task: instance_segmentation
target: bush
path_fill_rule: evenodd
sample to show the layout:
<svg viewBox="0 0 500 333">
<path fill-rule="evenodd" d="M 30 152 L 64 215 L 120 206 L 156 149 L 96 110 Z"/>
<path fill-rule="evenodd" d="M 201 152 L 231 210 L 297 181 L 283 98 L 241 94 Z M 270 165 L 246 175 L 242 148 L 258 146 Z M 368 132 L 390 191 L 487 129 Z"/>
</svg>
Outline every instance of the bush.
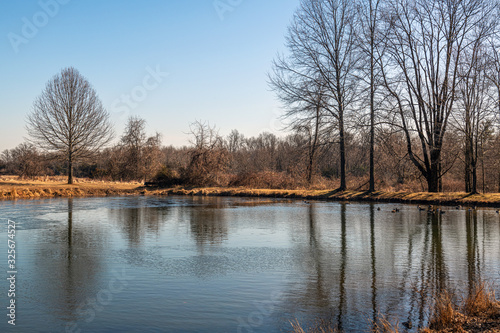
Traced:
<svg viewBox="0 0 500 333">
<path fill-rule="evenodd" d="M 156 183 L 160 186 L 172 186 L 179 185 L 183 184 L 183 181 L 179 174 L 176 170 L 169 168 L 165 166 L 162 166 L 155 176 L 154 175 L 153 179 L 150 181 Z"/>
</svg>

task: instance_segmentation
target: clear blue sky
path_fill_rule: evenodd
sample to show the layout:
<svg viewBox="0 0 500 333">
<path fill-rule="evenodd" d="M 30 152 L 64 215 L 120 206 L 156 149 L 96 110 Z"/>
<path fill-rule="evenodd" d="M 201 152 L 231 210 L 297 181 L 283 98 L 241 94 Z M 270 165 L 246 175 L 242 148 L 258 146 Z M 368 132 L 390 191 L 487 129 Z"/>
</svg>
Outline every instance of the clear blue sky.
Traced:
<svg viewBox="0 0 500 333">
<path fill-rule="evenodd" d="M 278 132 L 280 105 L 267 85 L 267 74 L 271 69 L 271 61 L 278 52 L 285 52 L 284 35 L 300 0 L 45 0 L 0 0 L 0 95 L 1 107 L 0 150 L 13 148 L 27 137 L 25 121 L 34 100 L 41 92 L 47 81 L 65 67 L 74 66 L 91 82 L 110 113 L 117 137 L 121 135 L 128 116 L 137 115 L 147 120 L 149 135 L 156 131 L 163 133 L 163 144 L 183 145 L 187 143 L 188 123 L 198 120 L 206 120 L 220 128 L 220 134 L 228 134 L 233 127 L 249 137 L 264 131 Z"/>
</svg>

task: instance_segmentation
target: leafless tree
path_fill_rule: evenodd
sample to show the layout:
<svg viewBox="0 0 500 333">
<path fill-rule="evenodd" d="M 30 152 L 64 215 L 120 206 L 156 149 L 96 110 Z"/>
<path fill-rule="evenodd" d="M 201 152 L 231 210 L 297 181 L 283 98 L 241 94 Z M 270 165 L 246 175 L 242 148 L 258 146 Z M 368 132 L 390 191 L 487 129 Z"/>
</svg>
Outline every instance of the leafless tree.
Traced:
<svg viewBox="0 0 500 333">
<path fill-rule="evenodd" d="M 430 192 L 438 192 L 442 173 L 441 166 L 441 158 L 443 145 L 450 118 L 454 108 L 460 76 L 458 70 L 464 52 L 470 45 L 473 28 L 484 20 L 490 20 L 492 12 L 491 3 L 477 0 L 438 1 L 426 0 L 392 0 L 390 4 L 390 12 L 386 14 L 387 23 L 391 28 L 389 38 L 386 38 L 388 54 L 393 67 L 386 66 L 383 73 L 387 89 L 396 102 L 396 109 L 400 116 L 400 125 L 405 134 L 408 153 L 409 157 L 425 178 Z M 413 134 L 418 138 L 419 148 L 414 147 Z"/>
<path fill-rule="evenodd" d="M 146 120 L 139 117 L 133 116 L 128 119 L 124 132 L 116 149 L 118 152 L 118 161 L 120 177 L 121 179 L 145 181 L 151 179 L 161 167 L 164 155 L 161 149 L 161 135 L 157 133 L 151 137 L 147 137 L 146 128 Z"/>
<path fill-rule="evenodd" d="M 340 190 L 346 190 L 346 153 L 345 130 L 347 110 L 351 107 L 356 96 L 358 80 L 355 75 L 356 65 L 359 58 L 355 48 L 356 11 L 352 1 L 342 0 L 304 0 L 295 15 L 287 36 L 287 46 L 290 52 L 290 59 L 281 59 L 275 63 L 280 67 L 285 68 L 295 79 L 297 91 L 313 92 L 315 87 L 325 87 L 325 93 L 321 99 L 328 102 L 321 106 L 332 119 L 331 123 L 337 126 L 338 130 L 340 162 Z M 275 88 L 281 89 L 280 84 L 274 84 Z"/>
<path fill-rule="evenodd" d="M 32 112 L 28 115 L 27 130 L 34 143 L 49 151 L 56 151 L 66 156 L 68 171 L 68 184 L 73 184 L 73 165 L 75 161 L 92 155 L 111 141 L 113 132 L 109 119 L 109 115 L 104 108 L 96 92 L 86 78 L 81 75 L 74 67 L 64 69 L 50 80 L 40 96 L 35 100 Z"/>
<path fill-rule="evenodd" d="M 493 87 L 492 83 L 487 76 L 491 63 L 488 56 L 488 51 L 490 51 L 485 42 L 485 34 L 489 34 L 494 30 L 493 25 L 489 22 L 480 22 L 475 28 L 477 36 L 472 42 L 469 48 L 466 49 L 459 65 L 459 74 L 460 78 L 458 86 L 457 99 L 457 110 L 456 119 L 457 126 L 463 134 L 465 143 L 464 159 L 465 171 L 465 186 L 466 192 L 477 193 L 477 170 L 480 148 L 479 150 L 480 143 L 484 141 L 484 134 L 490 129 L 493 122 L 493 112 L 496 111 L 496 101 L 492 100 L 490 92 Z"/>
<path fill-rule="evenodd" d="M 312 179 L 317 152 L 319 147 L 324 141 L 321 135 L 323 127 L 326 125 L 327 119 L 326 108 L 328 103 L 327 98 L 326 86 L 320 77 L 312 79 L 297 72 L 296 72 L 294 63 L 281 57 L 273 62 L 273 75 L 270 75 L 270 85 L 284 105 L 286 111 L 284 115 L 285 120 L 289 122 L 288 127 L 296 131 L 307 135 L 309 139 L 307 146 L 308 153 L 307 174 L 307 180 L 310 185 Z"/>
<path fill-rule="evenodd" d="M 121 171 L 125 179 L 136 180 L 142 178 L 143 170 L 142 166 L 143 164 L 143 147 L 146 141 L 146 130 L 145 132 L 146 121 L 139 117 L 129 117 L 123 134 L 120 140 L 120 147 L 122 148 L 123 154 L 121 164 Z"/>
<path fill-rule="evenodd" d="M 383 0 L 367 0 L 358 2 L 358 18 L 360 22 L 360 28 L 358 34 L 358 44 L 361 51 L 365 56 L 361 66 L 361 77 L 368 89 L 369 101 L 369 121 L 370 125 L 369 162 L 369 192 L 375 191 L 375 137 L 376 115 L 376 101 L 375 101 L 377 89 L 381 84 L 380 80 L 376 79 L 379 77 L 379 68 L 384 65 L 382 63 L 384 53 L 381 40 L 383 38 L 381 28 L 381 15 Z"/>
<path fill-rule="evenodd" d="M 228 154 L 224 144 L 224 140 L 219 134 L 215 126 L 212 126 L 207 122 L 196 121 L 190 125 L 191 143 L 193 147 L 191 151 L 189 164 L 185 170 L 183 176 L 187 183 L 194 185 L 219 185 L 219 177 L 222 172 L 225 171 L 228 164 Z"/>
</svg>

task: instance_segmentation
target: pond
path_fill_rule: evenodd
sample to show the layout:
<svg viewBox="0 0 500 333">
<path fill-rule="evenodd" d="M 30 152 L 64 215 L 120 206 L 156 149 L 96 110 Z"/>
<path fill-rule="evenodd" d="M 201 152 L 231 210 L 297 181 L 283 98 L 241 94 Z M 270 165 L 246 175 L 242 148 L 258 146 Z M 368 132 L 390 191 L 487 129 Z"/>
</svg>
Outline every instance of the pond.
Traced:
<svg viewBox="0 0 500 333">
<path fill-rule="evenodd" d="M 313 327 L 320 321 L 329 322 L 346 332 L 366 331 L 379 313 L 399 322 L 413 321 L 413 331 L 428 320 L 428 307 L 436 291 L 451 289 L 467 293 L 477 281 L 488 281 L 498 287 L 500 283 L 500 216 L 492 209 L 469 210 L 443 206 L 445 214 L 429 214 L 412 205 L 380 204 L 354 204 L 261 199 L 204 197 L 109 197 L 93 198 L 4 201 L 0 203 L 3 232 L 0 269 L 8 279 L 8 218 L 16 225 L 15 242 L 15 297 L 7 296 L 12 281 L 5 279 L 0 284 L 3 313 L 0 328 L 2 332 L 290 332 L 292 321 L 297 320 L 306 327 Z M 8 308 L 11 299 L 15 299 L 16 326 L 9 325 Z"/>
</svg>

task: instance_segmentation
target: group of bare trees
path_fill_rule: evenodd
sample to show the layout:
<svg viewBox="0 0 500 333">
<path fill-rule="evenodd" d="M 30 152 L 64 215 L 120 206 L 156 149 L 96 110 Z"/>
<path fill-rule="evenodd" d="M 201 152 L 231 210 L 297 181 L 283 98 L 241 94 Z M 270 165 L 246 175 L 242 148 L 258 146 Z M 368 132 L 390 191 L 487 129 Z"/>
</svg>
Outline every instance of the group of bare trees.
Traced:
<svg viewBox="0 0 500 333">
<path fill-rule="evenodd" d="M 429 0 L 362 0 L 354 1 L 332 0 L 303 0 L 289 29 L 287 41 L 289 55 L 278 57 L 274 64 L 274 70 L 270 77 L 270 84 L 286 107 L 291 126 L 307 124 L 317 135 L 316 146 L 334 141 L 338 142 L 341 173 L 341 189 L 345 189 L 346 138 L 346 126 L 365 126 L 369 128 L 369 190 L 375 190 L 375 158 L 376 131 L 385 134 L 388 130 L 404 134 L 407 156 L 427 182 L 427 189 L 433 193 L 442 189 L 442 178 L 455 163 L 444 164 L 443 154 L 460 156 L 459 152 L 446 151 L 449 132 L 454 130 L 460 133 L 463 144 L 466 188 L 468 192 L 477 192 L 477 164 L 480 142 L 486 132 L 495 132 L 500 108 L 498 84 L 500 64 L 499 59 L 498 2 L 474 0 L 437 1 Z"/>
</svg>

